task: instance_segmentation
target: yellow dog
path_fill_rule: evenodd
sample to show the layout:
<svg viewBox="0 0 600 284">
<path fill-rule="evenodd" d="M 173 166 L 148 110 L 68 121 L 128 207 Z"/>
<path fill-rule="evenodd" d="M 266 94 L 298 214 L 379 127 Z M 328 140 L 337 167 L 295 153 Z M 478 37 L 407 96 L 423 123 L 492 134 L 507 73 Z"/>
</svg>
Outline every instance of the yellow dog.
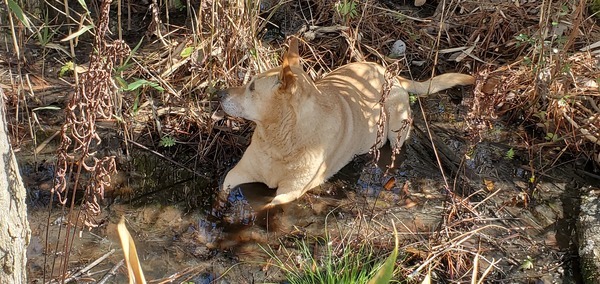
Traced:
<svg viewBox="0 0 600 284">
<path fill-rule="evenodd" d="M 287 203 L 299 198 L 309 190 L 321 184 L 336 173 L 356 156 L 368 152 L 376 142 L 381 110 L 380 100 L 385 82 L 385 68 L 375 63 L 365 62 L 346 64 L 315 82 L 305 73 L 300 65 L 297 40 L 292 38 L 289 49 L 285 55 L 281 66 L 257 75 L 245 86 L 231 88 L 218 92 L 222 107 L 227 114 L 247 119 L 257 123 L 251 143 L 237 165 L 227 173 L 222 189 L 227 191 L 243 183 L 261 182 L 272 188 L 277 188 L 276 196 L 266 207 Z M 394 78 L 390 93 L 385 103 L 384 110 L 387 115 L 382 143 L 388 138 L 394 147 L 401 147 L 408 135 L 407 123 L 410 116 L 409 93 L 425 95 L 456 86 L 474 84 L 474 78 L 468 74 L 446 73 L 424 82 L 416 82 L 400 77 Z"/>
</svg>

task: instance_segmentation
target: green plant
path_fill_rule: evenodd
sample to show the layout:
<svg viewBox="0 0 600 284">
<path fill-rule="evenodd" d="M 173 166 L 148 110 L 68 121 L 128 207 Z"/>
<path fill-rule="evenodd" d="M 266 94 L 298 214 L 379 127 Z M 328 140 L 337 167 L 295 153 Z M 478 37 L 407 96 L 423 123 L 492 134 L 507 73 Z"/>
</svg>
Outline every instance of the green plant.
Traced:
<svg viewBox="0 0 600 284">
<path fill-rule="evenodd" d="M 115 72 L 118 74 L 119 74 L 130 68 L 133 65 L 130 63 L 129 62 L 132 58 L 141 45 L 144 39 L 144 37 L 142 37 L 138 43 L 131 51 L 129 55 L 125 61 L 119 66 L 115 68 Z M 119 79 L 124 81 L 125 80 L 119 77 L 119 78 L 116 79 Z"/>
<path fill-rule="evenodd" d="M 527 256 L 527 257 L 523 262 L 520 267 L 523 270 L 528 270 L 533 269 L 534 265 L 533 260 L 530 256 Z"/>
<path fill-rule="evenodd" d="M 81 28 L 77 31 L 73 33 L 71 33 L 71 29 L 69 27 L 69 33 L 70 33 L 68 36 L 60 40 L 60 41 L 65 42 L 70 41 L 77 38 L 82 35 L 95 28 L 94 22 L 90 17 L 90 12 L 84 0 L 78 0 L 78 2 L 85 12 L 79 15 L 82 17 Z M 83 25 L 84 22 L 88 22 L 91 23 L 87 25 Z"/>
<path fill-rule="evenodd" d="M 506 152 L 505 157 L 505 159 L 510 160 L 512 160 L 514 157 L 515 153 L 513 148 L 511 148 Z"/>
<path fill-rule="evenodd" d="M 120 85 L 121 91 L 125 92 L 129 91 L 134 92 L 135 96 L 133 107 L 134 114 L 138 110 L 139 102 L 140 91 L 138 89 L 141 87 L 150 87 L 162 92 L 164 91 L 164 88 L 159 85 L 158 83 L 145 80 L 146 79 L 138 79 L 131 83 L 128 83 L 120 74 L 130 68 L 133 64 L 129 63 L 133 56 L 142 44 L 144 38 L 142 37 L 138 43 L 131 51 L 129 55 L 125 61 L 119 66 L 115 68 L 115 73 L 114 80 Z"/>
<path fill-rule="evenodd" d="M 44 23 L 39 28 L 36 32 L 36 34 L 39 44 L 44 48 L 46 48 L 48 44 L 52 41 L 54 36 L 57 32 L 56 30 L 51 30 L 49 27 L 49 22 L 48 13 L 47 10 L 44 16 Z"/>
<path fill-rule="evenodd" d="M 339 14 L 341 15 L 343 19 L 347 21 L 354 18 L 358 15 L 357 4 L 354 0 L 344 0 L 336 4 L 336 8 Z"/>
<path fill-rule="evenodd" d="M 124 91 L 134 91 L 141 87 L 151 87 L 159 91 L 163 92 L 165 90 L 158 83 L 150 81 L 143 79 L 138 79 L 132 83 L 126 84 L 127 85 L 121 89 Z"/>
<path fill-rule="evenodd" d="M 185 5 L 184 1 L 180 0 L 175 0 L 173 5 L 174 5 L 175 8 L 180 11 L 184 11 L 186 9 L 186 5 Z"/>
<path fill-rule="evenodd" d="M 180 55 L 182 58 L 186 58 L 192 55 L 195 49 L 195 47 L 193 46 L 188 46 L 181 51 Z"/>
<path fill-rule="evenodd" d="M 520 46 L 524 44 L 534 45 L 536 43 L 535 39 L 526 34 L 522 34 L 522 33 L 514 37 L 517 41 L 517 46 Z"/>
<path fill-rule="evenodd" d="M 115 78 L 121 87 L 121 91 L 128 92 L 133 92 L 135 96 L 133 107 L 133 112 L 136 113 L 138 109 L 139 104 L 140 88 L 145 87 L 150 87 L 162 92 L 164 91 L 164 88 L 159 85 L 158 83 L 150 81 L 143 79 L 138 79 L 131 83 L 127 83 L 122 77 L 116 76 Z"/>
<path fill-rule="evenodd" d="M 62 65 L 59 71 L 59 77 L 63 77 L 63 76 L 67 75 L 68 72 L 74 72 L 75 70 L 75 66 L 73 62 L 71 61 L 69 61 Z"/>
<path fill-rule="evenodd" d="M 371 277 L 372 272 L 376 271 L 372 260 L 373 252 L 367 247 L 363 246 L 353 249 L 347 244 L 336 247 L 329 240 L 325 240 L 322 249 L 326 254 L 322 256 L 314 256 L 310 245 L 305 239 L 297 243 L 300 250 L 300 257 L 301 261 L 298 267 L 287 266 L 286 273 L 288 282 L 292 284 L 299 283 L 366 283 Z"/>
<path fill-rule="evenodd" d="M 409 94 L 409 100 L 410 104 L 412 104 L 416 103 L 418 99 L 418 95 L 414 94 Z"/>
<path fill-rule="evenodd" d="M 555 142 L 559 140 L 560 140 L 560 136 L 556 134 L 551 132 L 547 132 L 545 138 L 548 141 Z"/>
<path fill-rule="evenodd" d="M 398 255 L 399 243 L 397 231 L 394 223 L 392 221 L 393 229 L 394 229 L 395 245 L 393 250 L 377 273 L 371 279 L 367 284 L 384 284 L 390 282 L 394 274 L 394 269 L 396 261 Z"/>
<path fill-rule="evenodd" d="M 566 4 L 562 4 L 560 7 L 559 16 L 565 16 L 570 14 L 571 13 L 568 5 Z M 592 1 L 595 2 L 597 1 Z"/>
<path fill-rule="evenodd" d="M 282 247 L 287 255 L 284 259 L 278 257 L 272 249 L 263 249 L 275 262 L 276 266 L 283 270 L 286 276 L 286 282 L 292 284 L 319 283 L 327 284 L 342 283 L 360 283 L 379 284 L 388 283 L 393 276 L 396 261 L 398 254 L 398 243 L 397 234 L 395 233 L 396 239 L 395 246 L 392 252 L 385 260 L 376 254 L 371 244 L 363 240 L 355 240 L 343 239 L 337 242 L 333 240 L 327 235 L 323 238 L 316 238 L 311 242 L 305 238 L 294 241 L 299 252 L 293 253 Z M 285 261 L 291 259 L 295 261 Z M 320 252 L 320 254 L 313 253 Z"/>
<path fill-rule="evenodd" d="M 173 137 L 166 135 L 162 137 L 159 143 L 160 146 L 163 147 L 171 147 L 175 145 L 176 141 Z"/>
<path fill-rule="evenodd" d="M 27 16 L 20 7 L 14 0 L 7 0 L 8 6 L 11 11 L 25 27 L 31 30 L 31 22 Z"/>
</svg>

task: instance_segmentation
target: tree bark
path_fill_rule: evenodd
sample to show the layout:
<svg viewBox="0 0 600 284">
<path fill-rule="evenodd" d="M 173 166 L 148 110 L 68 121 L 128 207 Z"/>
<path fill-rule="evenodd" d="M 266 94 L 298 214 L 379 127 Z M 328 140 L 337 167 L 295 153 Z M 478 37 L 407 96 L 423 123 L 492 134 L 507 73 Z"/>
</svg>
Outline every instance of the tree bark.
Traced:
<svg viewBox="0 0 600 284">
<path fill-rule="evenodd" d="M 0 87 L 0 283 L 27 283 L 26 266 L 27 259 L 26 252 L 29 242 L 31 234 L 27 218 L 26 198 L 26 194 L 14 153 L 11 148 L 8 138 L 4 104 L 4 95 Z"/>
<path fill-rule="evenodd" d="M 583 188 L 582 193 L 579 218 L 576 224 L 578 239 L 578 249 L 580 260 L 581 271 L 584 283 L 598 283 L 598 277 L 600 277 L 600 193 L 597 189 L 589 188 L 587 189 Z"/>
</svg>

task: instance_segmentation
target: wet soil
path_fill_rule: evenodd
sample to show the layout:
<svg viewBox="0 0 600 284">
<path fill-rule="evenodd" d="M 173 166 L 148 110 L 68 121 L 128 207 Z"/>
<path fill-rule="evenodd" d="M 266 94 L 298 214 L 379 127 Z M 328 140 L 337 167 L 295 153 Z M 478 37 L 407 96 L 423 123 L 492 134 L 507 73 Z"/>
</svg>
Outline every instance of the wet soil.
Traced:
<svg viewBox="0 0 600 284">
<path fill-rule="evenodd" d="M 220 174 L 206 169 L 198 169 L 215 177 L 207 180 L 167 162 L 162 158 L 144 151 L 133 151 L 127 158 L 119 148 L 118 137 L 106 135 L 107 149 L 119 154 L 122 169 L 103 203 L 103 213 L 97 217 L 98 228 L 69 231 L 73 242 L 69 257 L 68 272 L 73 273 L 104 255 L 114 250 L 106 259 L 77 279 L 83 282 L 99 278 L 123 259 L 115 227 L 121 216 L 125 216 L 129 228 L 138 246 L 143 268 L 148 279 L 162 279 L 166 277 L 198 283 L 255 283 L 283 281 L 284 273 L 272 265 L 272 257 L 266 251 L 274 252 L 284 259 L 297 247 L 294 240 L 328 235 L 337 240 L 349 235 L 368 240 L 382 251 L 389 251 L 393 245 L 392 222 L 398 227 L 404 257 L 397 264 L 416 275 L 424 272 L 420 266 L 432 254 L 437 254 L 438 273 L 449 271 L 451 263 L 443 260 L 444 255 L 455 262 L 470 265 L 477 254 L 481 258 L 479 270 L 493 267 L 485 279 L 494 282 L 531 283 L 577 282 L 580 278 L 574 236 L 574 221 L 578 214 L 579 189 L 598 184 L 597 176 L 587 171 L 580 160 L 547 164 L 532 162 L 522 139 L 524 130 L 498 125 L 475 138 L 469 132 L 465 118 L 469 97 L 456 104 L 446 94 L 432 96 L 423 100 L 426 115 L 439 159 L 438 163 L 418 104 L 414 105 L 414 129 L 409 143 L 395 159 L 396 167 L 385 173 L 391 157 L 390 148 L 383 148 L 379 164 L 372 164 L 372 154 L 358 157 L 327 183 L 312 191 L 297 202 L 263 212 L 253 210 L 268 202 L 274 191 L 261 184 L 244 185 L 231 193 L 225 210 L 213 208 Z M 30 199 L 31 244 L 28 250 L 30 277 L 36 283 L 59 276 L 65 234 L 66 213 L 56 204 L 49 210 L 49 189 L 53 172 L 52 155 L 32 157 L 27 147 L 22 147 L 19 156 Z M 126 282 L 126 269 L 121 267 L 110 283 Z"/>
</svg>

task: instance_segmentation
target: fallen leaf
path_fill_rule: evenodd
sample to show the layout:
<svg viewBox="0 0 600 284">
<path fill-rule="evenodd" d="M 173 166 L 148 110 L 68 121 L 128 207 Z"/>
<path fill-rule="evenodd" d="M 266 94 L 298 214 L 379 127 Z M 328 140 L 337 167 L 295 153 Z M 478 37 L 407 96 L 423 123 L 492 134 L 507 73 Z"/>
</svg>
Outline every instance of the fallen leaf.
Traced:
<svg viewBox="0 0 600 284">
<path fill-rule="evenodd" d="M 494 182 L 490 180 L 485 179 L 483 180 L 487 190 L 489 191 L 493 191 L 495 186 L 494 187 Z"/>
<path fill-rule="evenodd" d="M 384 189 L 389 191 L 390 190 L 395 186 L 395 179 L 396 178 L 392 177 L 391 178 L 387 180 L 387 182 L 383 185 Z"/>
<path fill-rule="evenodd" d="M 491 78 L 489 78 L 483 85 L 481 91 L 486 94 L 493 94 L 496 88 L 500 83 L 500 81 L 495 77 Z"/>
</svg>

